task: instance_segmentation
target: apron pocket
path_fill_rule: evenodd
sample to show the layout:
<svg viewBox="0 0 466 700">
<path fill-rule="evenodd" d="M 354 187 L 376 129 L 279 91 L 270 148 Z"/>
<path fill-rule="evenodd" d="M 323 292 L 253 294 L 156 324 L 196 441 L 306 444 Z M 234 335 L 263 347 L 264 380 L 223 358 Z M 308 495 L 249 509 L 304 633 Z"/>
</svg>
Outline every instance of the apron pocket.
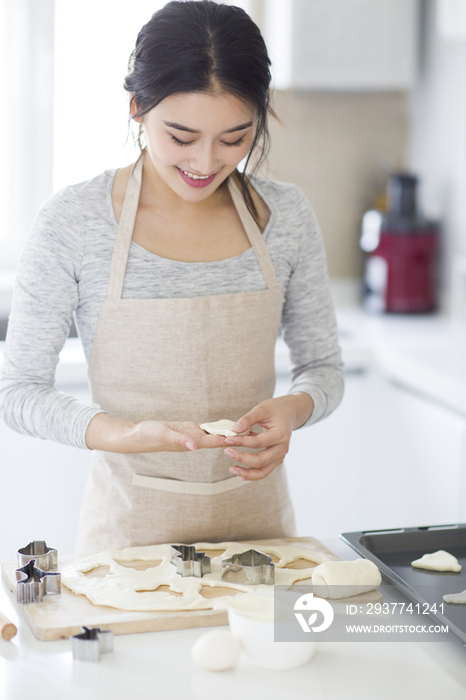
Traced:
<svg viewBox="0 0 466 700">
<path fill-rule="evenodd" d="M 222 501 L 229 500 L 231 494 L 247 484 L 239 476 L 216 482 L 192 482 L 166 478 L 150 477 L 133 473 L 132 496 L 131 532 L 132 546 L 139 546 L 166 543 L 189 543 L 209 539 L 218 539 L 218 525 L 221 520 L 221 510 L 218 506 L 218 498 Z"/>
<path fill-rule="evenodd" d="M 295 536 L 293 510 L 288 494 L 284 469 L 282 464 L 264 480 L 251 482 L 243 481 L 239 476 L 216 482 L 191 482 L 133 474 L 131 532 L 131 546 L 171 543 L 215 542 Z"/>
</svg>

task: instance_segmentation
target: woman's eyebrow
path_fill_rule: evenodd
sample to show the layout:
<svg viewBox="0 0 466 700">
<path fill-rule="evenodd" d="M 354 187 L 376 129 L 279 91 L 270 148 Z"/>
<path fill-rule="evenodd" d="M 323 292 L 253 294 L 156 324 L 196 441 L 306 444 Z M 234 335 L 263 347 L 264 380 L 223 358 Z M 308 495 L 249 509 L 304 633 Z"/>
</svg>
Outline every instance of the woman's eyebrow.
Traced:
<svg viewBox="0 0 466 700">
<path fill-rule="evenodd" d="M 253 125 L 253 121 L 252 120 L 248 122 L 240 125 L 231 129 L 226 130 L 224 133 L 231 133 L 249 128 Z"/>
<path fill-rule="evenodd" d="M 177 123 L 165 121 L 163 123 L 167 126 L 181 131 L 185 131 L 191 133 L 196 133 L 194 134 L 200 133 L 200 131 L 192 129 Z M 253 120 L 248 122 L 240 125 L 227 130 L 222 133 L 231 133 L 243 130 L 248 128 L 252 126 Z"/>
</svg>

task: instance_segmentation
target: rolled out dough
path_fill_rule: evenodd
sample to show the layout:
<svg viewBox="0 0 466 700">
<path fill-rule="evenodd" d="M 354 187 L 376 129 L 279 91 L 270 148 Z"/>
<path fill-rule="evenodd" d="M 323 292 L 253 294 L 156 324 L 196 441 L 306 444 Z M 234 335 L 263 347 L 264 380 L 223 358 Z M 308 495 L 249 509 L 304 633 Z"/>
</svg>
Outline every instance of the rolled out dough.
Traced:
<svg viewBox="0 0 466 700">
<path fill-rule="evenodd" d="M 371 561 L 364 559 L 359 559 L 352 561 L 327 561 L 317 566 L 312 572 L 312 583 L 314 587 L 314 593 L 320 597 L 333 599 L 349 597 L 376 589 L 381 584 L 382 580 L 378 567 Z"/>
<path fill-rule="evenodd" d="M 463 591 L 458 593 L 452 594 L 447 594 L 443 596 L 443 600 L 447 603 L 458 604 L 466 604 L 466 590 Z"/>
<path fill-rule="evenodd" d="M 63 584 L 74 593 L 86 596 L 92 603 L 120 609 L 142 611 L 173 610 L 188 610 L 218 608 L 226 608 L 232 595 L 206 598 L 201 594 L 201 588 L 210 587 L 230 589 L 261 595 L 273 595 L 273 586 L 263 585 L 256 586 L 235 584 L 221 580 L 221 560 L 254 547 L 267 554 L 274 554 L 278 559 L 275 572 L 276 585 L 289 586 L 299 580 L 310 579 L 315 565 L 332 559 L 329 555 L 297 546 L 269 546 L 231 542 L 218 543 L 195 543 L 196 551 L 219 551 L 218 556 L 211 557 L 211 573 L 202 578 L 182 577 L 176 573 L 176 568 L 171 563 L 171 546 L 167 544 L 107 551 L 78 560 L 64 566 L 61 573 Z M 132 561 L 162 562 L 158 565 L 142 571 L 127 567 Z M 108 567 L 110 572 L 102 577 L 87 577 L 86 573 L 101 566 Z M 309 562 L 309 568 L 297 569 L 285 568 L 299 558 Z M 165 590 L 156 590 L 163 586 Z M 166 590 L 167 585 L 171 592 Z"/>
<path fill-rule="evenodd" d="M 415 568 L 417 568 L 438 571 L 448 571 L 459 572 L 462 568 L 458 561 L 458 559 L 449 553 L 443 550 L 439 550 L 433 553 L 428 553 L 424 555 L 419 559 L 412 562 L 411 565 Z"/>
<path fill-rule="evenodd" d="M 241 433 L 237 433 L 231 430 L 231 426 L 235 425 L 235 422 L 227 419 L 223 419 L 218 421 L 207 423 L 200 424 L 200 428 L 209 433 L 209 434 L 218 435 L 229 437 L 243 436 L 249 434 L 250 429 Z"/>
</svg>

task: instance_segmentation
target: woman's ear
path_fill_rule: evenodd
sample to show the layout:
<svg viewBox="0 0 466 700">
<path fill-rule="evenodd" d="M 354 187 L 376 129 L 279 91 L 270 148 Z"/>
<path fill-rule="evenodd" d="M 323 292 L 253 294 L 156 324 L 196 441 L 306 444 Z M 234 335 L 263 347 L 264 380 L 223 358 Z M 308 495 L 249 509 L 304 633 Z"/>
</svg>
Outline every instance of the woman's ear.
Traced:
<svg viewBox="0 0 466 700">
<path fill-rule="evenodd" d="M 139 123 L 143 123 L 143 116 L 134 116 L 138 113 L 139 109 L 136 99 L 135 93 L 130 93 L 130 112 L 131 118 L 135 121 Z"/>
</svg>

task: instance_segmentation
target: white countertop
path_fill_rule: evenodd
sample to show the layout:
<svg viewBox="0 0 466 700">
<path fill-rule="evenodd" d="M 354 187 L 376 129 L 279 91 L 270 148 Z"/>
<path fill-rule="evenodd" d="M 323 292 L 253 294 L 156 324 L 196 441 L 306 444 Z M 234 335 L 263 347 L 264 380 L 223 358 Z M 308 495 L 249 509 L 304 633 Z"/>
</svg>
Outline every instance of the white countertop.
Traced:
<svg viewBox="0 0 466 700">
<path fill-rule="evenodd" d="M 405 642 L 401 643 L 322 643 L 312 660 L 302 668 L 286 671 L 266 671 L 252 666 L 242 659 L 234 670 L 223 672 L 209 672 L 198 669 L 191 659 L 191 649 L 196 639 L 207 630 L 196 629 L 115 636 L 113 652 L 103 655 L 98 663 L 73 661 L 70 641 L 42 642 L 35 639 L 24 620 L 21 608 L 3 583 L 0 589 L 0 608 L 18 627 L 18 634 L 9 642 L 0 639 L 0 696 L 3 700 L 50 699 L 85 700 L 145 698 L 213 700 L 329 700 L 434 700 L 464 700 L 466 696 L 466 650 L 458 644 Z M 341 558 L 352 559 L 356 554 L 337 538 L 323 542 Z"/>
</svg>

